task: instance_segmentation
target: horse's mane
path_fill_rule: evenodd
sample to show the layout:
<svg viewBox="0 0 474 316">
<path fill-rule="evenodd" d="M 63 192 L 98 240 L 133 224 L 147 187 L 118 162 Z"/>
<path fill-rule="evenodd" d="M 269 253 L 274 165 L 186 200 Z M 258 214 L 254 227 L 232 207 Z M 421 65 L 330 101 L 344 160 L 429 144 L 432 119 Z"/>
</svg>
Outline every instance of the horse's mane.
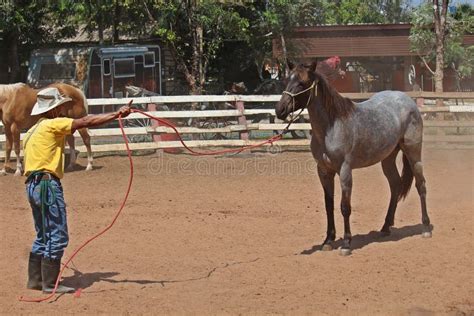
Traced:
<svg viewBox="0 0 474 316">
<path fill-rule="evenodd" d="M 355 105 L 349 98 L 344 97 L 337 92 L 328 82 L 325 76 L 317 71 L 314 72 L 318 80 L 318 93 L 322 101 L 322 105 L 327 113 L 330 121 L 333 122 L 338 118 L 346 117 L 354 111 Z"/>
<path fill-rule="evenodd" d="M 15 83 L 13 84 L 5 84 L 7 85 L 0 84 L 0 96 L 7 97 L 12 93 L 18 89 L 19 89 L 24 86 L 26 86 L 26 84 L 22 83 Z"/>
</svg>

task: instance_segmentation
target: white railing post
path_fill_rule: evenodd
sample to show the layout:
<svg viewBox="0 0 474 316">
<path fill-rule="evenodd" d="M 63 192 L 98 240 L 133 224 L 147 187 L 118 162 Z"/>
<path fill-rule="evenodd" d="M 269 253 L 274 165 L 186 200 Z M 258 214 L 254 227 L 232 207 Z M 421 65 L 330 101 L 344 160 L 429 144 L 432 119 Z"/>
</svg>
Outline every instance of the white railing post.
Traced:
<svg viewBox="0 0 474 316">
<path fill-rule="evenodd" d="M 244 114 L 245 109 L 244 102 L 241 100 L 237 101 L 236 102 L 236 108 L 242 115 L 238 117 L 238 121 L 239 125 L 242 125 L 247 126 L 247 122 L 246 117 Z M 244 131 L 240 132 L 240 139 L 244 140 L 248 140 L 249 138 L 249 132 L 247 131 Z"/>
</svg>

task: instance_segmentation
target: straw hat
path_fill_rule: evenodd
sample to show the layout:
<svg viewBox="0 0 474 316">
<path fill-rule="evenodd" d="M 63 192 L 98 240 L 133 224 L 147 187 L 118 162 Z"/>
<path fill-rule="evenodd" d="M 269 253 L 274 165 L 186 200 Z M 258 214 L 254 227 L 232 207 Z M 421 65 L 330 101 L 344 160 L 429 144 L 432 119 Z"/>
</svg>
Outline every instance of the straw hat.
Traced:
<svg viewBox="0 0 474 316">
<path fill-rule="evenodd" d="M 71 98 L 62 96 L 57 88 L 50 87 L 42 90 L 38 92 L 37 97 L 37 101 L 34 106 L 32 110 L 31 115 L 37 115 L 45 113 L 58 106 L 62 104 L 72 100 Z"/>
</svg>

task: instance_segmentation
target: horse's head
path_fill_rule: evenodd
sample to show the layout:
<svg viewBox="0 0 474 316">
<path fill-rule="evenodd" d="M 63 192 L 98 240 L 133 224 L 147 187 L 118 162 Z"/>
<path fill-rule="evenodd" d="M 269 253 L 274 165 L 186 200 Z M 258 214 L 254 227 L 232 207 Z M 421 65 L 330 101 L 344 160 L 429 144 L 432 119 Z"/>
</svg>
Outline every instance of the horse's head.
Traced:
<svg viewBox="0 0 474 316">
<path fill-rule="evenodd" d="M 317 77 L 315 73 L 316 67 L 316 62 L 313 62 L 310 66 L 302 65 L 302 64 L 295 67 L 290 65 L 291 72 L 288 78 L 288 82 L 279 102 L 276 104 L 275 108 L 276 116 L 280 119 L 284 120 L 291 113 L 307 106 L 313 98 L 314 89 L 316 89 L 317 81 Z"/>
</svg>

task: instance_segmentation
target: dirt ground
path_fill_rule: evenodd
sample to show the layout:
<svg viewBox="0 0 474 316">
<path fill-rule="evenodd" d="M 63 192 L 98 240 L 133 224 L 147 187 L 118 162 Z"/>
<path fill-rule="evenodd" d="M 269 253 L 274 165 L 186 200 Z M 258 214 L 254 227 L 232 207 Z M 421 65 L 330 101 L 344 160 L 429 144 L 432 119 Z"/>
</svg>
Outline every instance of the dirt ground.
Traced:
<svg viewBox="0 0 474 316">
<path fill-rule="evenodd" d="M 127 206 L 111 230 L 85 248 L 73 261 L 74 265 L 65 272 L 64 283 L 82 288 L 81 296 L 64 295 L 49 303 L 22 303 L 17 300 L 22 295 L 33 297 L 41 296 L 41 292 L 26 290 L 27 258 L 34 233 L 30 210 L 25 198 L 23 179 L 10 175 L 0 178 L 1 223 L 0 296 L 0 314 L 228 314 L 429 315 L 474 315 L 474 249 L 473 238 L 474 216 L 474 150 L 425 149 L 424 154 L 425 175 L 427 179 L 429 213 L 434 226 L 433 239 L 421 239 L 421 211 L 416 189 L 412 189 L 407 199 L 398 206 L 396 225 L 390 237 L 381 237 L 377 231 L 383 224 L 389 197 L 389 188 L 379 165 L 354 171 L 352 227 L 354 252 L 350 257 L 340 256 L 338 251 L 321 252 L 318 247 L 325 237 L 326 223 L 323 194 L 315 173 L 315 165 L 309 152 L 258 153 L 216 158 L 201 158 L 184 155 L 153 155 L 134 157 L 135 173 L 133 188 Z M 110 223 L 124 195 L 129 173 L 127 157 L 110 156 L 95 159 L 95 170 L 88 172 L 81 170 L 67 173 L 63 181 L 68 208 L 70 241 L 66 256 L 87 239 Z M 343 232 L 342 216 L 336 211 L 336 222 L 339 238 Z M 336 206 L 340 197 L 337 179 Z M 85 166 L 85 158 L 78 161 Z"/>
</svg>

